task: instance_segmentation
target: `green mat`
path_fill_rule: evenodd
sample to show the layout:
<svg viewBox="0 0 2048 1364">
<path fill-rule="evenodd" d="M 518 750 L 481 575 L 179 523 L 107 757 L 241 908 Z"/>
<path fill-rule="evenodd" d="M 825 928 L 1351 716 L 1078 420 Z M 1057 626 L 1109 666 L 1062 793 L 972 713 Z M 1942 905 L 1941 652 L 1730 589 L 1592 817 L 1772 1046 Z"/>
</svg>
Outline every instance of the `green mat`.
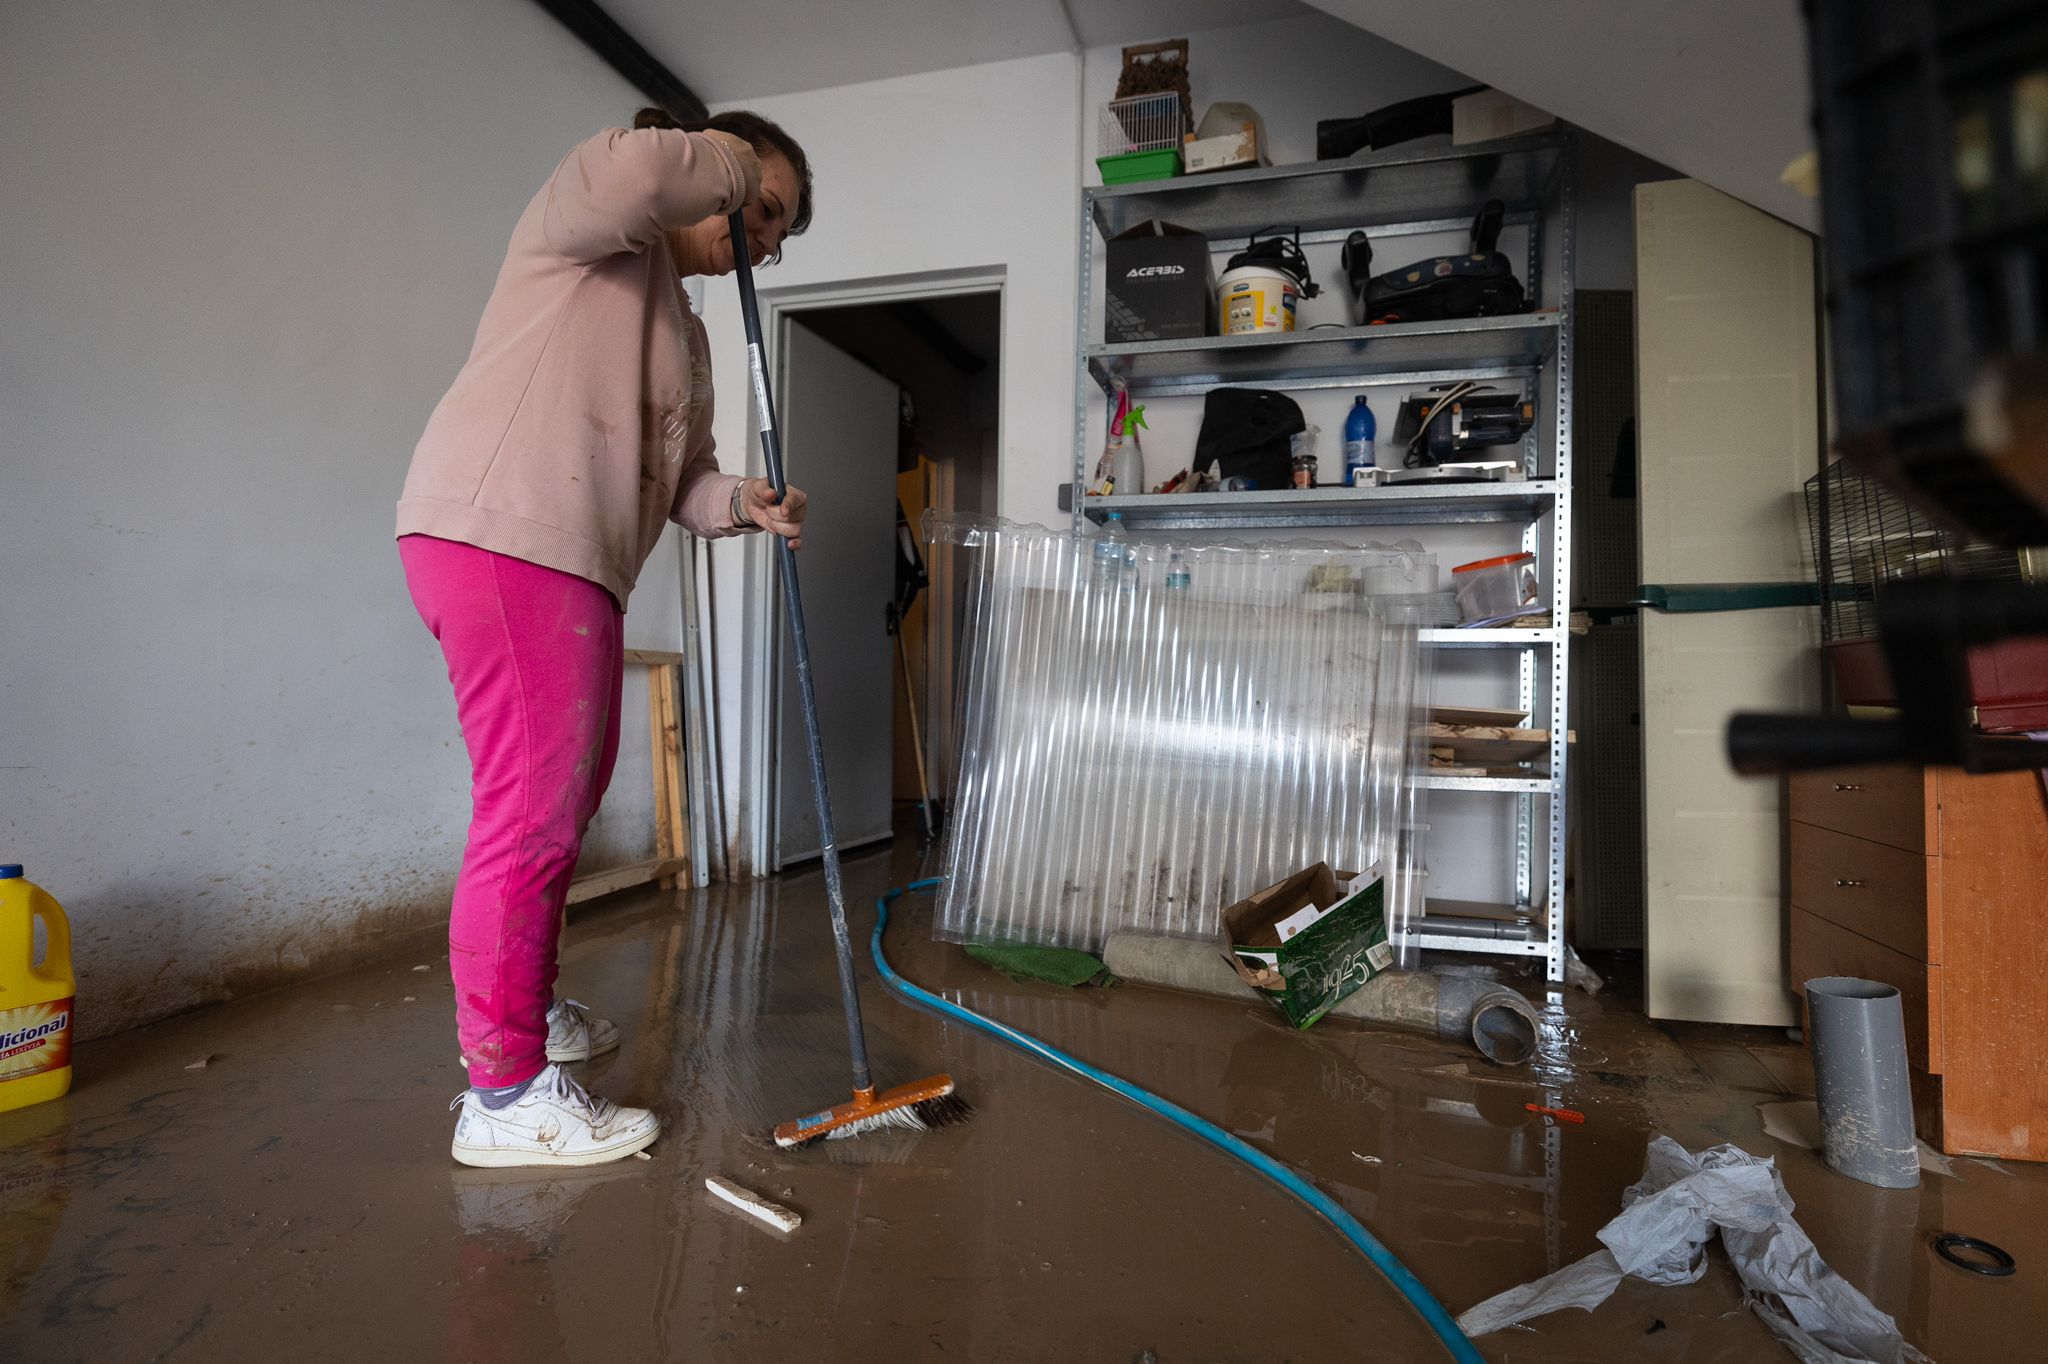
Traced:
<svg viewBox="0 0 2048 1364">
<path fill-rule="evenodd" d="M 1099 958 L 1078 950 L 1023 943 L 965 944 L 965 949 L 971 957 L 1017 980 L 1041 981 L 1069 987 L 1100 981 L 1105 985 L 1114 980 Z"/>
</svg>

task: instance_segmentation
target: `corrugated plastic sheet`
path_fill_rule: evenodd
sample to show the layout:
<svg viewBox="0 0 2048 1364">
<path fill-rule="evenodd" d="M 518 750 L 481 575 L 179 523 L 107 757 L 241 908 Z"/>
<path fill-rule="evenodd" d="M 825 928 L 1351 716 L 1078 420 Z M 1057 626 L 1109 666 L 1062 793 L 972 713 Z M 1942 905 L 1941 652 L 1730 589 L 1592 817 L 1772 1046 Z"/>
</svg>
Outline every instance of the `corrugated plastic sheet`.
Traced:
<svg viewBox="0 0 2048 1364">
<path fill-rule="evenodd" d="M 1208 544 L 1152 536 L 1126 543 L 983 518 L 932 515 L 925 525 L 938 571 L 962 573 L 964 611 L 953 810 L 935 932 L 952 941 L 1029 941 L 1098 950 L 1109 930 L 1126 927 L 1191 936 L 1213 935 L 1221 908 L 1318 861 L 1349 871 L 1378 865 L 1388 877 L 1390 930 L 1421 909 L 1417 860 L 1401 831 L 1422 826 L 1413 719 L 1425 686 L 1415 628 L 1387 622 L 1372 607 L 1376 593 L 1400 593 L 1436 576 L 1431 556 L 1410 550 L 1314 543 Z"/>
</svg>

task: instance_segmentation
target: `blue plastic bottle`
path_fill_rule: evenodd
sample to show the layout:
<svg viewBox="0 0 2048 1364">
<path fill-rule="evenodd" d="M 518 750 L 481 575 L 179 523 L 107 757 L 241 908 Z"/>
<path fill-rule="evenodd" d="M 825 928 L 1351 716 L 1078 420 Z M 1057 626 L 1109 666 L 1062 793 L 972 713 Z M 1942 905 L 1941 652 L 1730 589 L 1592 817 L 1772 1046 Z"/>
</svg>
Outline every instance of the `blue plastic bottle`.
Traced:
<svg viewBox="0 0 2048 1364">
<path fill-rule="evenodd" d="M 1354 485 L 1354 471 L 1361 468 L 1371 469 L 1375 464 L 1376 417 L 1369 406 L 1366 394 L 1359 394 L 1345 422 L 1344 440 L 1345 484 Z"/>
</svg>

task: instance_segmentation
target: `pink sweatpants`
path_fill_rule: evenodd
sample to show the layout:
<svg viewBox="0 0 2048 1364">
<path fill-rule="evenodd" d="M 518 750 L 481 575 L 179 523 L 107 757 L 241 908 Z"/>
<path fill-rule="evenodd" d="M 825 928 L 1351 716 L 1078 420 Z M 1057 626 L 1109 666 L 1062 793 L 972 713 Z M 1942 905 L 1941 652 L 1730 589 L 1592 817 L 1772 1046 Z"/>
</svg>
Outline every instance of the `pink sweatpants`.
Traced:
<svg viewBox="0 0 2048 1364">
<path fill-rule="evenodd" d="M 472 771 L 473 814 L 450 913 L 450 955 L 459 1037 L 473 1085 L 496 1087 L 524 1082 L 545 1066 L 546 1014 L 552 1002 L 561 911 L 586 828 L 609 782 L 617 753 L 623 668 L 622 614 L 608 591 L 588 580 L 469 545 L 411 534 L 397 542 L 413 603 L 444 653 Z"/>
</svg>

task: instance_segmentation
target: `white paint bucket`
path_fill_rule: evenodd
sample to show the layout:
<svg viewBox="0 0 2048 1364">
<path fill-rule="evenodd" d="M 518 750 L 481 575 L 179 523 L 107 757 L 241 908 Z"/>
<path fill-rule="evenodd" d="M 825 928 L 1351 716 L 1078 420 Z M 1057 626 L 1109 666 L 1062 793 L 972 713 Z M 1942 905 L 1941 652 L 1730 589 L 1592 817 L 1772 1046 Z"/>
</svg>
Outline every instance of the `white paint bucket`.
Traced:
<svg viewBox="0 0 2048 1364">
<path fill-rule="evenodd" d="M 1302 292 L 1301 281 L 1291 272 L 1274 266 L 1253 263 L 1241 265 L 1226 271 L 1218 283 L 1218 307 L 1222 335 L 1295 331 L 1297 301 Z"/>
</svg>

